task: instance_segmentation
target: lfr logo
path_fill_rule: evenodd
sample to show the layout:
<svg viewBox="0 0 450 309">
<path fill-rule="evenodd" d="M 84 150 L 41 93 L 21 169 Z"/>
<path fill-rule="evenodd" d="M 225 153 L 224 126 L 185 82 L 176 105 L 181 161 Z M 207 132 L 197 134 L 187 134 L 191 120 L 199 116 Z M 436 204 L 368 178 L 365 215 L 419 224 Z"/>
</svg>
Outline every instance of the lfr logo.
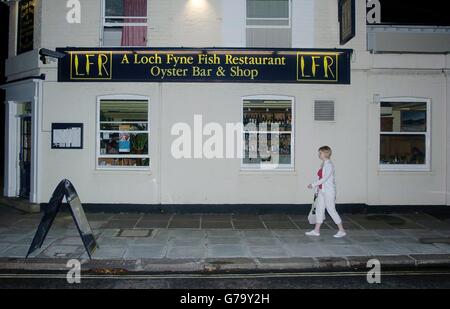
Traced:
<svg viewBox="0 0 450 309">
<path fill-rule="evenodd" d="M 66 4 L 66 6 L 69 10 L 66 15 L 66 19 L 69 24 L 80 24 L 81 22 L 81 4 L 79 0 L 68 0 Z"/>
<path fill-rule="evenodd" d="M 372 259 L 367 262 L 367 268 L 371 269 L 367 272 L 367 282 L 370 284 L 381 284 L 381 262 L 376 259 Z"/>
<path fill-rule="evenodd" d="M 318 53 L 299 52 L 297 55 L 297 81 L 315 81 L 319 80 L 333 82 L 337 82 L 339 74 L 338 68 L 339 58 L 339 54 L 335 53 L 324 53 L 316 54 Z"/>
<path fill-rule="evenodd" d="M 112 78 L 112 52 L 70 52 L 70 80 L 108 80 Z"/>
<path fill-rule="evenodd" d="M 68 261 L 66 267 L 71 269 L 67 272 L 66 278 L 68 283 L 71 284 L 80 284 L 81 282 L 81 262 L 75 259 L 73 259 Z"/>
</svg>

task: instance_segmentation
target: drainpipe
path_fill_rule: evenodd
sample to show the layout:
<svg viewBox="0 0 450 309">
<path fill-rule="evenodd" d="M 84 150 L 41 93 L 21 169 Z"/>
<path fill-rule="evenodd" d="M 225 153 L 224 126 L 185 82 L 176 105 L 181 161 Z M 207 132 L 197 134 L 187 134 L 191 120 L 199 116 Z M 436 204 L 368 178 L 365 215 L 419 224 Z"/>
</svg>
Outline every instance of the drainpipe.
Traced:
<svg viewBox="0 0 450 309">
<path fill-rule="evenodd" d="M 447 123 L 445 136 L 447 141 L 450 136 L 450 129 L 449 125 L 450 115 L 449 116 L 450 110 L 450 101 L 448 87 L 449 89 L 449 82 L 448 75 L 450 74 L 450 70 L 448 61 L 450 54 L 446 54 L 445 67 L 443 71 L 445 82 L 445 90 L 444 88 L 446 102 L 445 107 Z M 450 144 L 447 142 L 446 169 L 446 189 L 445 187 L 446 193 L 446 206 L 450 206 L 450 177 L 449 173 L 450 169 L 449 165 L 450 163 Z"/>
</svg>

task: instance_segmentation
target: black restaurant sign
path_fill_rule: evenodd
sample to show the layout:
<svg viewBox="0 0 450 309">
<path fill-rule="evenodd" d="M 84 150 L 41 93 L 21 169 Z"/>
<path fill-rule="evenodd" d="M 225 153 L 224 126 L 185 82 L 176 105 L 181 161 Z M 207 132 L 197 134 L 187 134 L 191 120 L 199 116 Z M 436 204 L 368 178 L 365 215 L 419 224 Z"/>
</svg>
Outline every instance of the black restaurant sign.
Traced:
<svg viewBox="0 0 450 309">
<path fill-rule="evenodd" d="M 356 11 L 355 0 L 339 0 L 338 4 L 340 31 L 340 45 L 344 45 L 354 38 L 356 34 Z"/>
<path fill-rule="evenodd" d="M 20 0 L 18 4 L 18 19 L 17 42 L 17 54 L 20 54 L 29 51 L 33 49 L 34 31 L 34 20 L 35 4 L 35 0 Z"/>
<path fill-rule="evenodd" d="M 299 49 L 264 49 L 172 48 L 146 48 L 142 49 L 126 48 L 107 49 L 103 48 L 58 48 L 57 51 L 66 55 L 58 61 L 58 82 L 228 82 L 251 83 L 311 83 L 334 84 L 350 84 L 351 66 L 351 50 L 345 49 Z"/>
</svg>

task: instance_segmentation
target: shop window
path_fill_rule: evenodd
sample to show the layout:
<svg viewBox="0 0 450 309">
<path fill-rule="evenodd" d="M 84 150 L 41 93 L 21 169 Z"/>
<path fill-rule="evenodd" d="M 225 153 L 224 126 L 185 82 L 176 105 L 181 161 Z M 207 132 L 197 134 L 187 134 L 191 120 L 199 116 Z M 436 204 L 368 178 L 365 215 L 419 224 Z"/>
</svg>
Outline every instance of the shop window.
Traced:
<svg viewBox="0 0 450 309">
<path fill-rule="evenodd" d="M 244 127 L 243 138 L 243 153 L 242 169 L 292 169 L 294 165 L 293 155 L 294 151 L 293 116 L 293 101 L 284 99 L 244 99 L 243 104 L 243 123 Z"/>
<path fill-rule="evenodd" d="M 102 45 L 111 47 L 120 46 L 147 46 L 147 31 L 148 27 L 147 8 L 147 0 L 104 0 L 103 32 Z"/>
<path fill-rule="evenodd" d="M 246 36 L 247 46 L 248 47 L 290 48 L 292 45 L 291 9 L 291 0 L 247 0 Z"/>
<path fill-rule="evenodd" d="M 97 168 L 102 169 L 131 169 L 150 168 L 149 143 L 149 109 L 147 100 L 125 100 L 103 99 L 99 101 L 98 114 L 98 139 Z"/>
<path fill-rule="evenodd" d="M 380 126 L 381 130 L 380 137 L 380 168 L 386 170 L 429 170 L 430 166 L 430 103 L 426 101 L 402 99 L 386 100 L 381 102 L 380 117 Z"/>
</svg>

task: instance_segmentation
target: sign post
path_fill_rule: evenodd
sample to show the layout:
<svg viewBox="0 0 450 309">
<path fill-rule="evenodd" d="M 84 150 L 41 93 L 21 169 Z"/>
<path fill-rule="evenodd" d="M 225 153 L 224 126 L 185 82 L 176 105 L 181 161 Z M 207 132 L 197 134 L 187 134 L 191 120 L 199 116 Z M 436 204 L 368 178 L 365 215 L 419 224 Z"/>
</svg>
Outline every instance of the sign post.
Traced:
<svg viewBox="0 0 450 309">
<path fill-rule="evenodd" d="M 20 54 L 29 51 L 33 49 L 34 29 L 35 0 L 20 0 L 18 4 L 19 4 L 18 12 L 17 39 L 17 54 Z"/>
<path fill-rule="evenodd" d="M 36 250 L 42 247 L 44 241 L 53 223 L 53 222 L 61 208 L 63 199 L 65 196 L 69 205 L 71 213 L 85 248 L 90 259 L 91 259 L 94 252 L 98 247 L 91 228 L 85 214 L 79 197 L 72 183 L 68 180 L 63 180 L 58 185 L 54 191 L 37 230 L 26 257 L 33 253 Z"/>
<path fill-rule="evenodd" d="M 338 4 L 340 35 L 340 45 L 344 45 L 356 36 L 356 11 L 355 0 L 338 0 Z"/>
</svg>

